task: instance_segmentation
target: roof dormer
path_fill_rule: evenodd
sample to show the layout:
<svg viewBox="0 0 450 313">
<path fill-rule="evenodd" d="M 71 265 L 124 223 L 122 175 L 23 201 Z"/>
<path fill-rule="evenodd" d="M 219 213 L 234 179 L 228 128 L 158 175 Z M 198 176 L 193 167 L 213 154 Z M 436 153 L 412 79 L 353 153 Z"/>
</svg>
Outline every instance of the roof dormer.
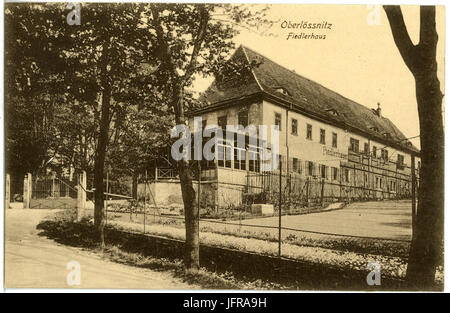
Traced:
<svg viewBox="0 0 450 313">
<path fill-rule="evenodd" d="M 326 112 L 330 114 L 335 116 L 339 116 L 339 114 L 337 110 L 333 108 L 329 108 L 325 110 L 327 111 Z"/>
<path fill-rule="evenodd" d="M 278 87 L 274 87 L 275 91 L 277 91 L 277 92 L 287 96 L 291 96 L 290 92 L 285 88 L 280 86 L 276 86 Z"/>
</svg>

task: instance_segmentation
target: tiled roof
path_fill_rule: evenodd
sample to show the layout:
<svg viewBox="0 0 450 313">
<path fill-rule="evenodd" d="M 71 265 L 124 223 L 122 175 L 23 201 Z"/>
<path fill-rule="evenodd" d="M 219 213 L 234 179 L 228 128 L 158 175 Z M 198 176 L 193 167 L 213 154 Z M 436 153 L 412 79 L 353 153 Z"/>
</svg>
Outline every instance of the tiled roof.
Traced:
<svg viewBox="0 0 450 313">
<path fill-rule="evenodd" d="M 316 117 L 334 124 L 345 125 L 351 128 L 355 128 L 366 134 L 379 139 L 383 142 L 399 143 L 405 149 L 419 152 L 412 144 L 407 145 L 408 141 L 402 133 L 388 118 L 380 117 L 372 110 L 341 95 L 278 64 L 258 53 L 244 46 L 240 46 L 232 57 L 232 60 L 245 60 L 249 63 L 255 61 L 258 65 L 252 69 L 254 74 L 251 78 L 242 79 L 236 84 L 219 84 L 215 80 L 202 96 L 201 100 L 204 104 L 202 109 L 235 99 L 240 99 L 257 94 L 262 93 L 290 104 L 295 108 L 303 112 L 311 114 Z M 228 77 L 227 82 L 234 80 Z"/>
</svg>

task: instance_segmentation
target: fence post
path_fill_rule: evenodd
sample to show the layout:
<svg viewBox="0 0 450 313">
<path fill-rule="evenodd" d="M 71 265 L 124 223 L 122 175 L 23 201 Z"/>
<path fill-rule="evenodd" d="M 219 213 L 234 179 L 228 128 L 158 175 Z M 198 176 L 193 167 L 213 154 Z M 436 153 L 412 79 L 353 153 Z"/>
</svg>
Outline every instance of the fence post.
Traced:
<svg viewBox="0 0 450 313">
<path fill-rule="evenodd" d="M 82 172 L 79 176 L 79 180 L 77 188 L 77 221 L 80 221 L 81 219 L 84 215 L 84 211 L 86 207 L 86 191 L 87 185 L 86 180 L 87 182 L 86 175 L 86 171 L 82 171 Z"/>
<path fill-rule="evenodd" d="M 29 209 L 30 207 L 31 191 L 32 183 L 31 185 L 32 180 L 32 176 L 31 173 L 27 173 L 25 176 L 24 180 L 23 197 L 23 208 L 25 209 Z"/>
<path fill-rule="evenodd" d="M 55 194 L 56 185 L 55 182 L 56 173 L 54 172 L 52 172 L 52 182 L 51 193 L 51 197 L 54 198 L 56 197 Z"/>
<path fill-rule="evenodd" d="M 31 208 L 31 201 L 33 192 L 32 187 L 33 186 L 32 181 L 32 174 L 30 173 L 28 173 L 28 200 L 29 208 Z"/>
<path fill-rule="evenodd" d="M 309 199 L 310 185 L 310 176 L 308 176 L 306 182 L 306 201 L 308 208 L 310 203 Z"/>
<path fill-rule="evenodd" d="M 26 209 L 28 208 L 28 176 L 26 173 L 24 177 L 23 190 L 23 208 Z"/>
<path fill-rule="evenodd" d="M 5 187 L 5 210 L 9 208 L 10 202 L 10 174 L 6 174 Z"/>
<path fill-rule="evenodd" d="M 321 196 L 320 203 L 321 201 L 321 206 L 323 206 L 324 192 L 324 186 L 325 180 L 326 179 L 322 178 L 321 185 Z"/>
</svg>

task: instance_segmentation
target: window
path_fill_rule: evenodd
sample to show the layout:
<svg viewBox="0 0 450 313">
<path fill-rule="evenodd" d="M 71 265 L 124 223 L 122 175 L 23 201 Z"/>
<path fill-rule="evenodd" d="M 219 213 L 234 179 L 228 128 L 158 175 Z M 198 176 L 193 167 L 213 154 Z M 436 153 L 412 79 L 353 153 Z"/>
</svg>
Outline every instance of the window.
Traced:
<svg viewBox="0 0 450 313">
<path fill-rule="evenodd" d="M 248 110 L 246 109 L 242 109 L 244 110 L 239 111 L 238 116 L 238 125 L 242 125 L 243 127 L 247 127 L 248 125 Z"/>
<path fill-rule="evenodd" d="M 332 179 L 334 180 L 338 180 L 338 168 L 332 167 Z"/>
<path fill-rule="evenodd" d="M 332 147 L 337 148 L 337 133 L 334 133 L 333 131 L 332 136 Z"/>
<path fill-rule="evenodd" d="M 302 173 L 302 164 L 300 160 L 300 159 L 294 157 L 293 159 L 292 157 L 292 171 L 298 173 Z"/>
<path fill-rule="evenodd" d="M 359 153 L 359 140 L 352 138 L 350 138 L 350 145 L 349 150 L 356 153 Z"/>
<path fill-rule="evenodd" d="M 260 163 L 259 154 L 257 148 L 253 146 L 249 146 L 249 151 L 248 149 L 249 157 L 249 171 L 258 172 L 260 172 Z"/>
<path fill-rule="evenodd" d="M 372 155 L 375 159 L 377 156 L 377 148 L 378 147 L 374 146 L 372 148 Z"/>
<path fill-rule="evenodd" d="M 234 168 L 236 169 L 245 170 L 246 168 L 246 152 L 245 148 L 241 148 L 237 146 L 237 141 L 235 142 L 234 153 Z"/>
<path fill-rule="evenodd" d="M 224 142 L 220 142 L 222 143 L 218 143 L 218 150 L 217 154 L 218 162 L 218 166 L 223 167 L 231 168 L 231 159 L 230 161 L 231 153 L 231 149 L 232 147 L 228 144 Z"/>
<path fill-rule="evenodd" d="M 329 114 L 335 115 L 333 116 L 337 116 L 340 114 L 334 109 L 331 108 L 326 110 Z"/>
<path fill-rule="evenodd" d="M 292 119 L 291 124 L 291 133 L 294 135 L 298 135 L 298 123 L 297 119 Z"/>
<path fill-rule="evenodd" d="M 325 144 L 325 129 L 320 129 L 320 142 L 321 144 Z"/>
<path fill-rule="evenodd" d="M 350 170 L 346 169 L 344 171 L 344 177 L 346 183 L 347 181 L 347 184 L 350 180 L 349 175 L 349 171 Z"/>
<path fill-rule="evenodd" d="M 282 121 L 282 117 L 280 113 L 275 113 L 275 126 L 276 124 L 279 128 L 279 131 L 281 131 L 282 127 L 281 128 Z"/>
<path fill-rule="evenodd" d="M 327 166 L 323 165 L 320 165 L 320 173 L 322 178 L 327 179 Z"/>
<path fill-rule="evenodd" d="M 226 116 L 222 116 L 218 117 L 218 124 L 219 128 L 221 128 L 225 133 L 226 129 L 227 121 L 227 116 L 225 115 Z"/>
<path fill-rule="evenodd" d="M 307 161 L 307 165 L 308 173 L 309 176 L 313 176 L 314 174 L 314 163 L 310 161 Z"/>
<path fill-rule="evenodd" d="M 400 154 L 398 154 L 397 159 L 397 168 L 400 169 L 404 169 L 404 156 Z"/>
<path fill-rule="evenodd" d="M 312 140 L 312 126 L 311 124 L 307 124 L 306 139 Z"/>
<path fill-rule="evenodd" d="M 290 94 L 288 90 L 286 88 L 282 87 L 276 87 L 275 90 L 280 93 L 286 95 L 290 96 Z"/>
<path fill-rule="evenodd" d="M 364 143 L 364 152 L 367 156 L 368 155 L 370 154 L 370 150 L 369 143 Z"/>
<path fill-rule="evenodd" d="M 302 170 L 302 161 L 301 163 L 300 159 L 296 159 L 297 161 L 296 160 L 297 166 L 297 171 L 300 175 L 303 171 Z"/>
<path fill-rule="evenodd" d="M 388 161 L 389 157 L 388 156 L 388 151 L 386 149 L 382 149 L 381 152 L 381 157 L 384 161 Z"/>
</svg>

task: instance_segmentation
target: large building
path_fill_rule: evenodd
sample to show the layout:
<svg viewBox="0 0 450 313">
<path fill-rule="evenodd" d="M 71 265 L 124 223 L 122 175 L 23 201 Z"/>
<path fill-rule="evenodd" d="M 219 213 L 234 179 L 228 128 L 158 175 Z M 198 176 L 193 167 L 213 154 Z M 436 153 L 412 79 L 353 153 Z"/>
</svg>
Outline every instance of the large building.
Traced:
<svg viewBox="0 0 450 313">
<path fill-rule="evenodd" d="M 314 200 L 367 199 L 398 198 L 411 196 L 411 159 L 415 158 L 415 168 L 420 168 L 419 152 L 394 124 L 382 115 L 380 106 L 370 109 L 347 98 L 276 63 L 247 47 L 239 46 L 222 73 L 206 91 L 200 100 L 203 104 L 200 108 L 190 112 L 190 128 L 194 129 L 194 117 L 202 117 L 203 126 L 218 125 L 223 128 L 227 125 L 278 125 L 280 129 L 279 138 L 279 149 L 282 171 L 282 190 L 286 197 L 296 199 L 295 203 L 302 203 Z M 249 199 L 253 201 L 276 202 L 275 196 L 279 190 L 278 170 L 273 173 L 261 173 L 261 165 L 248 156 L 256 150 L 247 141 L 244 152 L 232 141 L 224 140 L 219 147 L 220 155 L 226 155 L 226 146 L 233 152 L 231 158 L 203 163 L 202 174 L 202 193 L 207 205 L 222 206 L 237 205 Z M 267 147 L 271 146 L 269 129 Z"/>
</svg>

